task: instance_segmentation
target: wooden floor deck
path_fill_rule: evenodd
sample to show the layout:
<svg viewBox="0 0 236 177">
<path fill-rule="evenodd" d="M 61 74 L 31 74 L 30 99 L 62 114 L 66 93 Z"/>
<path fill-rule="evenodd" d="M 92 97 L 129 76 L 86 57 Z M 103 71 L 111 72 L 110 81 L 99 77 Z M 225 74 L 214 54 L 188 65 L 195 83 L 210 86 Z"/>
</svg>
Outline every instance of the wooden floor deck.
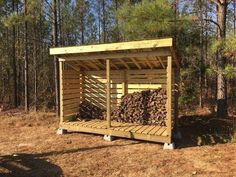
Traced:
<svg viewBox="0 0 236 177">
<path fill-rule="evenodd" d="M 107 121 L 103 120 L 91 120 L 89 121 L 80 121 L 64 122 L 60 124 L 60 128 L 65 129 L 70 131 L 74 131 L 90 133 L 108 135 L 127 138 L 143 140 L 157 142 L 170 143 L 170 139 L 168 135 L 167 134 L 167 128 L 164 126 L 142 125 L 133 124 L 129 123 L 111 122 L 111 128 L 107 128 Z"/>
</svg>

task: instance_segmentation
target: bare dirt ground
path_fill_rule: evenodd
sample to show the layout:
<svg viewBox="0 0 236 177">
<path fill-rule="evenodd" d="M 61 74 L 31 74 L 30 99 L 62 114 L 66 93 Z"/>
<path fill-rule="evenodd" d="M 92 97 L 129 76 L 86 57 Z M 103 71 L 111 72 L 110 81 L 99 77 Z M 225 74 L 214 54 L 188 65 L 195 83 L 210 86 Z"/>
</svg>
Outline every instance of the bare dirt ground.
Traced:
<svg viewBox="0 0 236 177">
<path fill-rule="evenodd" d="M 205 116 L 189 116 L 181 118 L 181 130 L 183 135 L 183 139 L 177 143 L 177 149 L 172 151 L 164 150 L 162 144 L 151 143 L 124 139 L 118 139 L 112 142 L 107 142 L 103 140 L 102 136 L 96 135 L 76 133 L 69 133 L 65 135 L 56 135 L 56 130 L 58 125 L 58 121 L 53 113 L 42 113 L 26 115 L 17 110 L 0 113 L 0 176 L 39 177 L 55 177 L 64 176 L 68 177 L 111 176 L 117 177 L 122 176 L 133 177 L 176 176 L 211 176 L 215 177 L 220 176 L 224 177 L 231 176 L 236 176 L 236 146 L 235 139 L 228 135 L 231 129 L 226 130 L 224 137 L 216 133 L 219 129 L 218 127 L 223 124 L 227 127 L 229 125 Z"/>
</svg>

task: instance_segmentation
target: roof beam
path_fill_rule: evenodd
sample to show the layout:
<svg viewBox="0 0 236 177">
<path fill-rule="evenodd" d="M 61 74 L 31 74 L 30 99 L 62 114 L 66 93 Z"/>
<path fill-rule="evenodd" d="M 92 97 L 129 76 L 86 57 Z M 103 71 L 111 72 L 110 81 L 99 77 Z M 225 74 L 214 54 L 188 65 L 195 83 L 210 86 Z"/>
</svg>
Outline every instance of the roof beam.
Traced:
<svg viewBox="0 0 236 177">
<path fill-rule="evenodd" d="M 69 47 L 51 48 L 50 51 L 50 55 L 55 55 L 74 54 L 88 53 L 97 52 L 102 52 L 106 51 L 107 52 L 123 50 L 127 50 L 146 49 L 150 49 L 166 47 L 171 47 L 173 44 L 173 39 L 171 38 L 168 38 L 164 39 L 147 40 L 139 41 L 125 42 L 106 44 L 101 44 L 93 45 L 81 46 Z"/>
<path fill-rule="evenodd" d="M 143 51 L 132 53 L 116 53 L 98 54 L 94 54 L 78 56 L 73 56 L 65 55 L 60 56 L 59 61 L 70 61 L 77 60 L 75 61 L 82 60 L 88 60 L 105 59 L 113 59 L 130 58 L 145 58 L 149 57 L 164 56 L 170 56 L 171 54 L 171 53 L 170 49 L 166 48 L 160 48 L 160 49 L 153 51 Z"/>
</svg>

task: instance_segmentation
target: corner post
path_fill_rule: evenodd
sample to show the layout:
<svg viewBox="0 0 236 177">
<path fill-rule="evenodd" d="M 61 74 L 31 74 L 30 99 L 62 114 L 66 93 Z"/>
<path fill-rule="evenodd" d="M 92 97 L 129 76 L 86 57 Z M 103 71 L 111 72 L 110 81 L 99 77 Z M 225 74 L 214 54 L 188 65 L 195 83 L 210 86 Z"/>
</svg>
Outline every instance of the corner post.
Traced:
<svg viewBox="0 0 236 177">
<path fill-rule="evenodd" d="M 111 89 L 110 76 L 111 78 L 110 74 L 111 76 L 110 71 L 110 59 L 107 59 L 106 62 L 106 71 L 107 87 L 106 100 L 107 118 L 108 128 L 112 127 L 111 126 Z"/>
<path fill-rule="evenodd" d="M 60 122 L 61 124 L 64 120 L 63 111 L 64 113 L 63 109 L 64 111 L 63 106 L 63 77 L 64 63 L 63 61 L 59 61 L 59 85 L 60 83 L 59 87 L 59 91 L 60 105 L 59 104 L 60 110 Z"/>
<path fill-rule="evenodd" d="M 167 123 L 166 121 L 167 129 L 167 133 L 169 137 L 169 142 L 167 143 L 171 143 L 172 139 L 172 58 L 173 57 L 169 56 L 167 58 L 167 101 L 166 105 L 167 113 Z"/>
</svg>

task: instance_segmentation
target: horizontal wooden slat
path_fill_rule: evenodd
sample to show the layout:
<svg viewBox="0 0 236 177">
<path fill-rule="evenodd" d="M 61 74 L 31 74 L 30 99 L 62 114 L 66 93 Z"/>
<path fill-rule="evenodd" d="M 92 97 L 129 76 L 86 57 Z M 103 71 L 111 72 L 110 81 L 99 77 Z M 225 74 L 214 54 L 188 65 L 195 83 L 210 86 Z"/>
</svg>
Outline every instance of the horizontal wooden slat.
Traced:
<svg viewBox="0 0 236 177">
<path fill-rule="evenodd" d="M 74 99 L 64 100 L 63 101 L 63 105 L 66 105 L 79 102 L 80 100 L 80 98 L 72 98 Z"/>
<path fill-rule="evenodd" d="M 68 94 L 64 95 L 66 94 L 62 95 L 63 100 L 71 99 L 76 98 L 82 97 L 82 94 L 80 93 L 76 93 L 72 94 Z"/>
</svg>

